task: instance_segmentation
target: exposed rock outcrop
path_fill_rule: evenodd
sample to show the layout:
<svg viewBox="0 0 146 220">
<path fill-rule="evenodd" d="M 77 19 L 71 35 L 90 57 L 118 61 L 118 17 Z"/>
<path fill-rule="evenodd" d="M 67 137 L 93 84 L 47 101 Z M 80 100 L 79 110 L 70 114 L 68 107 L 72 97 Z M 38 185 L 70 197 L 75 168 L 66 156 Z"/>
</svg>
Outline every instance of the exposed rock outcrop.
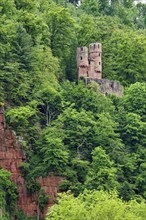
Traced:
<svg viewBox="0 0 146 220">
<path fill-rule="evenodd" d="M 12 181 L 16 184 L 18 191 L 18 196 L 17 207 L 24 212 L 24 214 L 31 217 L 39 215 L 42 217 L 46 214 L 48 207 L 54 204 L 56 197 L 59 185 L 63 179 L 62 177 L 54 176 L 49 176 L 45 178 L 39 177 L 38 179 L 39 184 L 40 182 L 40 186 L 44 188 L 46 195 L 49 195 L 49 198 L 48 203 L 42 211 L 39 210 L 38 198 L 38 194 L 29 194 L 29 193 L 26 186 L 24 177 L 21 175 L 21 171 L 19 167 L 22 162 L 25 162 L 26 158 L 24 153 L 20 144 L 17 140 L 15 133 L 8 128 L 5 121 L 4 112 L 3 107 L 0 106 L 0 167 L 5 169 L 11 172 L 12 174 Z"/>
</svg>

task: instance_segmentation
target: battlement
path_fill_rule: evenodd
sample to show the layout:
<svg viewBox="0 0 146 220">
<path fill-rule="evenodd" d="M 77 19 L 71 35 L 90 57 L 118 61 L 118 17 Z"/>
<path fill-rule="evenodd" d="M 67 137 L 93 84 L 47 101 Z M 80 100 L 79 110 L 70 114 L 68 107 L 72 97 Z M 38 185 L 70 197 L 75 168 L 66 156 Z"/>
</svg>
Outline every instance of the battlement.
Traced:
<svg viewBox="0 0 146 220">
<path fill-rule="evenodd" d="M 102 51 L 102 47 L 101 43 L 95 42 L 97 43 L 93 43 L 89 44 L 89 53 L 101 53 Z"/>
</svg>

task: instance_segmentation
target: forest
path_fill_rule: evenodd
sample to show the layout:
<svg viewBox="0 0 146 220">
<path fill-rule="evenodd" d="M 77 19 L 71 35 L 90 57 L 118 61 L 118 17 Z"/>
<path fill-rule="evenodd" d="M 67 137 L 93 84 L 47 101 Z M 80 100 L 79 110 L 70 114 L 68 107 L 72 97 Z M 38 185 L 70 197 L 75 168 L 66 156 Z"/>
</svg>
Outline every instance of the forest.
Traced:
<svg viewBox="0 0 146 220">
<path fill-rule="evenodd" d="M 57 202 L 46 216 L 46 220 L 145 220 L 146 198 L 146 4 L 139 3 L 135 4 L 134 0 L 83 0 L 80 5 L 78 0 L 0 0 L 0 104 L 4 105 L 6 120 L 10 128 L 16 132 L 17 136 L 22 137 L 22 143 L 27 159 L 25 163 L 21 164 L 21 168 L 31 194 L 38 191 L 36 180 L 39 176 L 45 177 L 51 174 L 64 177 L 64 181 L 60 186 L 60 192 Z M 103 65 L 103 78 L 119 81 L 123 85 L 124 95 L 120 97 L 113 95 L 104 96 L 100 91 L 98 85 L 94 81 L 86 86 L 82 80 L 78 81 L 77 76 L 76 49 L 80 46 L 86 46 L 94 42 L 102 43 L 103 53 L 102 57 Z M 17 196 L 16 187 L 9 178 L 11 174 L 4 169 L 0 169 L 0 210 L 4 210 L 5 215 L 1 220 L 12 220 L 14 213 L 18 220 L 25 220 L 32 219 L 21 215 L 15 208 Z"/>
</svg>

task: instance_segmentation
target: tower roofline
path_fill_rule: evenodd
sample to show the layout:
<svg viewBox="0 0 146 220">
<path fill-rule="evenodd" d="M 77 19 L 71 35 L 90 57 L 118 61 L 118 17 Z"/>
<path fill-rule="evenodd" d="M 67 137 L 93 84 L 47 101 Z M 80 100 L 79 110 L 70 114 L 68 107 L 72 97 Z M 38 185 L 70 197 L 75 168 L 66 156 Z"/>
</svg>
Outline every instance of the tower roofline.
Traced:
<svg viewBox="0 0 146 220">
<path fill-rule="evenodd" d="M 101 43 L 99 42 L 92 42 L 94 43 L 90 43 L 89 46 L 92 45 L 97 45 L 97 44 L 101 45 Z"/>
<path fill-rule="evenodd" d="M 82 53 L 87 52 L 88 52 L 88 47 L 84 46 L 81 46 L 77 48 L 78 53 L 79 52 L 84 52 Z"/>
</svg>

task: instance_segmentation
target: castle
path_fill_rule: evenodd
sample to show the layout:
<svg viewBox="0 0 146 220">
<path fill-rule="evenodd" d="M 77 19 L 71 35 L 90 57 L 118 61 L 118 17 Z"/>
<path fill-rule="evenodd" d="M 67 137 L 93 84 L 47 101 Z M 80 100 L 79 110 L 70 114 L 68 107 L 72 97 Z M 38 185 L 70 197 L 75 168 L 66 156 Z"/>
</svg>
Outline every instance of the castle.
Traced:
<svg viewBox="0 0 146 220">
<path fill-rule="evenodd" d="M 101 43 L 95 42 L 97 43 L 91 43 L 89 46 L 89 51 L 88 53 L 88 48 L 84 46 L 80 47 L 77 48 L 77 58 L 78 76 L 78 80 L 83 79 L 87 85 L 90 81 L 94 81 L 98 84 L 99 84 L 101 92 L 105 95 L 110 94 L 114 94 L 118 96 L 121 96 L 123 93 L 123 88 L 119 82 L 117 81 L 113 81 L 106 79 L 102 79 L 102 47 Z"/>
</svg>

